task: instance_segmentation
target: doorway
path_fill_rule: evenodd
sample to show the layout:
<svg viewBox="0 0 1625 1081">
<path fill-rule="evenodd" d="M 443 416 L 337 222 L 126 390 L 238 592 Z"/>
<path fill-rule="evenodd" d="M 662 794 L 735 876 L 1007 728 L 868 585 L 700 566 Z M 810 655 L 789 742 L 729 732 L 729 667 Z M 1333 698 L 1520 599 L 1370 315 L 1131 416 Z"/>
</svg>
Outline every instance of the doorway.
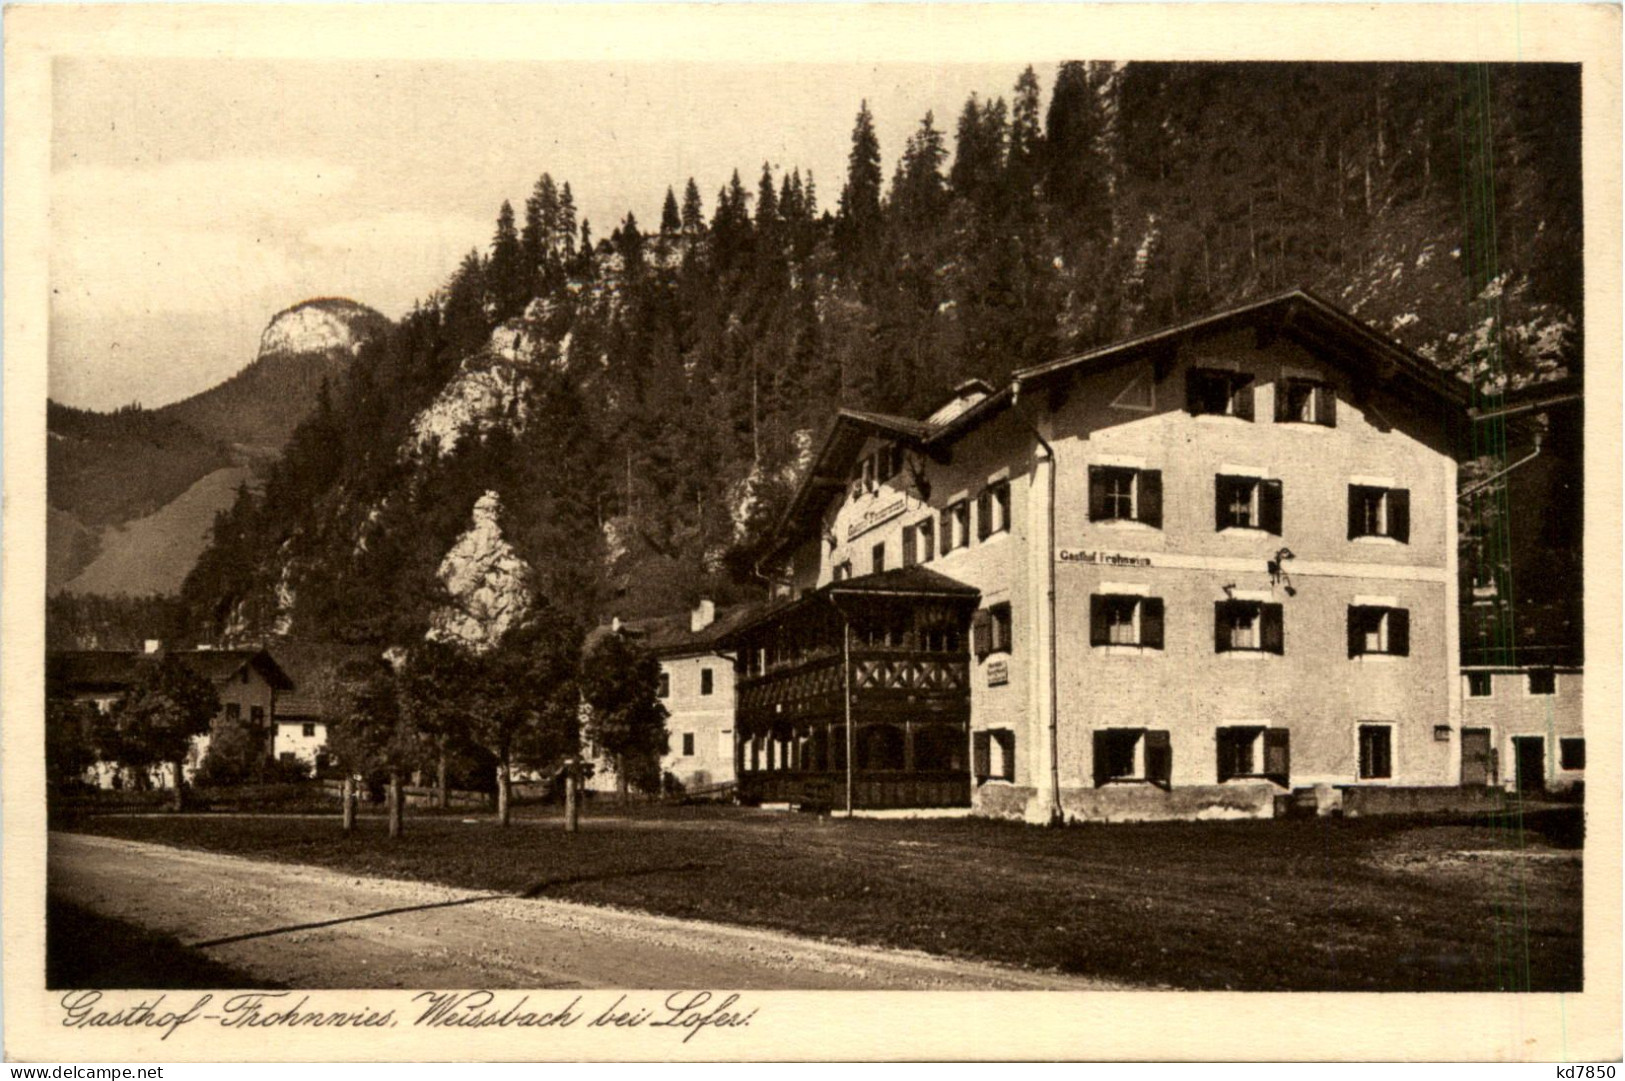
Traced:
<svg viewBox="0 0 1625 1081">
<path fill-rule="evenodd" d="M 1539 794 L 1545 791 L 1545 739 L 1538 736 L 1517 736 L 1512 739 L 1516 764 L 1516 785 L 1519 792 L 1525 794 Z"/>
<path fill-rule="evenodd" d="M 1487 728 L 1463 728 L 1461 736 L 1461 786 L 1488 786 L 1496 783 L 1496 771 L 1491 731 Z"/>
</svg>

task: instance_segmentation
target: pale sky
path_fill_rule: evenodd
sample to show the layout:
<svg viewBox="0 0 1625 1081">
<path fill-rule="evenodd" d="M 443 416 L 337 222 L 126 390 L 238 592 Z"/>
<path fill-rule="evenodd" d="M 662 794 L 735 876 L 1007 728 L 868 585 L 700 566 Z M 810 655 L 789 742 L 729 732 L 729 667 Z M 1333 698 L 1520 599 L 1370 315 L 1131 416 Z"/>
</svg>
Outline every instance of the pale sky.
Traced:
<svg viewBox="0 0 1625 1081">
<path fill-rule="evenodd" d="M 635 64 L 73 59 L 56 61 L 53 107 L 50 395 L 69 404 L 104 409 L 137 400 L 151 408 L 205 389 L 252 361 L 263 326 L 276 311 L 313 296 L 348 296 L 396 318 L 441 284 L 471 247 L 488 245 L 499 204 L 507 197 L 522 217 L 524 199 L 543 170 L 571 183 L 578 207 L 601 239 L 631 209 L 645 230 L 657 225 L 664 192 L 695 176 L 710 216 L 716 193 L 735 167 L 753 194 L 762 163 L 814 171 L 821 208 L 836 207 L 858 103 L 867 97 L 875 117 L 888 179 L 908 135 L 928 109 L 949 136 L 968 94 L 1009 97 L 1022 64 Z M 1056 66 L 1035 64 L 1047 101 Z"/>
</svg>

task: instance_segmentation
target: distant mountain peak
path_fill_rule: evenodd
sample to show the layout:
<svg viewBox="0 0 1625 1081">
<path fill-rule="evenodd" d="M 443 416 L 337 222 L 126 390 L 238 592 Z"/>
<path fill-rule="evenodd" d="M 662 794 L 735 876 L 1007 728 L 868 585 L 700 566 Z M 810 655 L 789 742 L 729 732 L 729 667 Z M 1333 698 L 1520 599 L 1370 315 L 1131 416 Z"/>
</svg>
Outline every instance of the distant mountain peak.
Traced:
<svg viewBox="0 0 1625 1081">
<path fill-rule="evenodd" d="M 271 319 L 262 335 L 258 356 L 263 357 L 279 353 L 320 353 L 338 350 L 353 356 L 370 332 L 384 317 L 372 308 L 346 298 L 324 297 L 306 300 L 281 311 Z"/>
</svg>

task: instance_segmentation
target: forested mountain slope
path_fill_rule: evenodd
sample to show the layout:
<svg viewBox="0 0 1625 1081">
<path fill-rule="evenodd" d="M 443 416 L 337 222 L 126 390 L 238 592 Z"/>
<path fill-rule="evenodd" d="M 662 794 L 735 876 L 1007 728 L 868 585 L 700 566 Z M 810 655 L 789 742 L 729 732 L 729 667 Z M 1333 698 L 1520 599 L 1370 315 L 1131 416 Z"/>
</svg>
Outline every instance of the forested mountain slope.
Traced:
<svg viewBox="0 0 1625 1081">
<path fill-rule="evenodd" d="M 704 591 L 722 600 L 758 589 L 750 552 L 836 405 L 919 413 L 968 375 L 998 380 L 1014 369 L 1291 286 L 1304 286 L 1347 308 L 1439 364 L 1488 388 L 1553 376 L 1578 366 L 1582 342 L 1578 68 L 1548 65 L 1066 64 L 1047 95 L 1029 68 L 1006 98 L 967 100 L 949 135 L 929 113 L 886 170 L 866 105 L 859 109 L 846 176 L 833 180 L 763 165 L 752 186 L 739 175 L 707 201 L 692 182 L 672 186 L 658 224 L 624 218 L 601 240 L 576 214 L 572 189 L 544 173 L 518 212 L 504 202 L 489 246 L 471 252 L 441 290 L 356 356 L 349 381 L 298 428 L 262 493 L 246 493 L 224 515 L 182 594 L 188 634 L 246 639 L 276 632 L 388 643 L 422 634 L 442 561 L 486 491 L 500 495 L 500 537 L 535 574 L 531 587 L 582 620 L 672 609 Z"/>
</svg>

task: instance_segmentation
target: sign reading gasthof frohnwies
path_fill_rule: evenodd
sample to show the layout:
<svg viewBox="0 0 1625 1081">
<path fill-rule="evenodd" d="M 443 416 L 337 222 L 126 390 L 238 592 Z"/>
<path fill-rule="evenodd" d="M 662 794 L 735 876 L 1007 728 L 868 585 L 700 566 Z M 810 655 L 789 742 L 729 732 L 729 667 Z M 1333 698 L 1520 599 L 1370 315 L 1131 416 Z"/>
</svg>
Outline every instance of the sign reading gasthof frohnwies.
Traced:
<svg viewBox="0 0 1625 1081">
<path fill-rule="evenodd" d="M 1068 563 L 1118 566 L 1149 567 L 1153 565 L 1151 558 L 1146 556 L 1133 556 L 1120 553 L 1063 548 L 1057 552 L 1059 562 Z"/>
<path fill-rule="evenodd" d="M 986 665 L 987 686 L 998 686 L 1008 684 L 1009 676 L 1008 661 L 1004 658 L 996 658 L 988 661 Z"/>
<path fill-rule="evenodd" d="M 848 525 L 847 534 L 848 541 L 904 513 L 906 503 L 905 498 L 900 496 L 890 502 L 867 510 Z"/>
</svg>

